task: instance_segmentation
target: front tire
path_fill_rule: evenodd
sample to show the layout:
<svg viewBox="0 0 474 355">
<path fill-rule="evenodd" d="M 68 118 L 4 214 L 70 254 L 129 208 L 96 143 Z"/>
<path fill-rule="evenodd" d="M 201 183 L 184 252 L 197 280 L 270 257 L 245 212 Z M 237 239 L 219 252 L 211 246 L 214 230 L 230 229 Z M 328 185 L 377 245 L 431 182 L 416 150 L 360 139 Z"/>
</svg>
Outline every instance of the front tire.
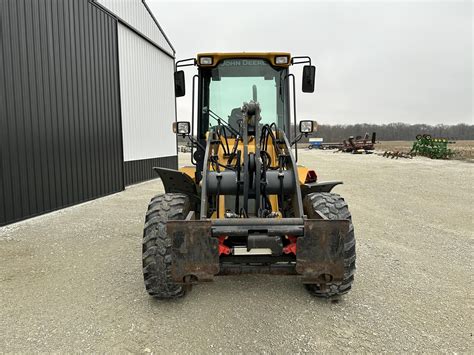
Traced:
<svg viewBox="0 0 474 355">
<path fill-rule="evenodd" d="M 170 193 L 154 196 L 150 201 L 146 215 L 143 237 L 142 262 L 143 260 L 143 273 L 146 291 L 152 296 L 158 299 L 170 299 L 183 297 L 188 290 L 181 285 L 174 282 L 171 277 L 171 266 L 172 256 L 171 251 L 172 241 L 166 231 L 166 222 L 169 220 L 184 220 L 191 209 L 191 205 L 188 197 L 184 194 Z"/>
<path fill-rule="evenodd" d="M 311 193 L 306 196 L 304 200 L 304 206 L 305 212 L 310 219 L 318 218 L 317 210 L 329 219 L 346 219 L 350 221 L 349 230 L 345 238 L 344 247 L 344 278 L 342 282 L 327 283 L 324 288 L 322 284 L 306 284 L 305 286 L 309 293 L 317 297 L 325 298 L 329 298 L 345 294 L 349 292 L 352 286 L 354 279 L 356 255 L 356 245 L 353 225 L 347 203 L 340 195 L 333 193 Z"/>
</svg>

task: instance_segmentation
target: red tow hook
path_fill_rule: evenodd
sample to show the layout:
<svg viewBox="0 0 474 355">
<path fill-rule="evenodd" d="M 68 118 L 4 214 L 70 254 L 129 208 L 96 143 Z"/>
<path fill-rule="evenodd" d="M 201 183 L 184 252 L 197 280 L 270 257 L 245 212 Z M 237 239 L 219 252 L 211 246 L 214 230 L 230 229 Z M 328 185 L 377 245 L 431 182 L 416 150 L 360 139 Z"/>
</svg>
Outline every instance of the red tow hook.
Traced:
<svg viewBox="0 0 474 355">
<path fill-rule="evenodd" d="M 288 254 L 292 254 L 296 255 L 296 250 L 297 246 L 296 241 L 297 241 L 297 237 L 293 236 L 287 236 L 287 238 L 290 242 L 288 245 L 283 248 L 283 253 Z"/>
<path fill-rule="evenodd" d="M 218 238 L 219 244 L 218 253 L 219 251 L 219 256 L 223 254 L 226 255 L 232 254 L 231 253 L 231 248 L 225 245 L 224 244 L 224 240 L 228 238 L 225 236 L 221 236 L 219 237 Z"/>
</svg>

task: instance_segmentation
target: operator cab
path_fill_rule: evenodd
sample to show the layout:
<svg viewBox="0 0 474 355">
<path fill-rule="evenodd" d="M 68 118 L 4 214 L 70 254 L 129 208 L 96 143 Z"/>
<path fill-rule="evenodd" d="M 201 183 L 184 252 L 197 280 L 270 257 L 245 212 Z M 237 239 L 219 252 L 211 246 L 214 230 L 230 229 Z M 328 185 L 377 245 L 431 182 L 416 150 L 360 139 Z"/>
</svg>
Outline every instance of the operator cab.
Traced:
<svg viewBox="0 0 474 355">
<path fill-rule="evenodd" d="M 196 140 L 192 154 L 193 162 L 197 167 L 197 174 L 202 170 L 202 162 L 204 158 L 204 150 L 199 148 L 206 145 L 206 136 L 210 130 L 216 130 L 219 126 L 220 133 L 227 138 L 235 138 L 242 135 L 242 108 L 244 104 L 252 101 L 258 103 L 261 110 L 259 124 L 260 129 L 267 125 L 281 130 L 290 138 L 291 119 L 290 102 L 290 95 L 293 95 L 293 123 L 296 128 L 295 77 L 289 73 L 289 66 L 296 64 L 305 64 L 303 68 L 302 92 L 314 92 L 315 70 L 309 57 L 293 57 L 287 52 L 274 52 L 272 53 L 206 53 L 200 54 L 195 58 L 181 60 L 176 63 L 175 84 L 176 97 L 185 96 L 185 83 L 184 72 L 178 68 L 186 66 L 198 66 L 198 74 L 193 76 L 193 104 L 192 111 L 193 115 L 190 127 L 190 136 Z M 254 132 L 250 125 L 248 134 L 252 136 Z M 294 143 L 299 139 L 295 132 Z M 197 84 L 197 98 L 194 92 Z"/>
<path fill-rule="evenodd" d="M 242 118 L 241 106 L 245 102 L 252 100 L 259 103 L 262 110 L 261 115 L 261 125 L 274 123 L 280 128 L 286 131 L 289 125 L 288 92 L 286 82 L 288 71 L 286 67 L 275 67 L 266 59 L 227 58 L 222 60 L 212 68 L 200 67 L 201 81 L 201 97 L 199 105 L 202 113 L 198 135 L 202 139 L 210 127 L 214 127 L 223 122 L 231 127 L 225 127 L 233 137 L 239 129 L 239 123 Z"/>
</svg>

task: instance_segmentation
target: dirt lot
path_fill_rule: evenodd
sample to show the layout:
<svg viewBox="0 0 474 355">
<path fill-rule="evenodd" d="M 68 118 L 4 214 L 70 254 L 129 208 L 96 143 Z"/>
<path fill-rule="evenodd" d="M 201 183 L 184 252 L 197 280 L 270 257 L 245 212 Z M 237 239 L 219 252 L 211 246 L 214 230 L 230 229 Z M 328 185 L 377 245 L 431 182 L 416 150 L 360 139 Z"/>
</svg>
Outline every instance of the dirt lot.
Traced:
<svg viewBox="0 0 474 355">
<path fill-rule="evenodd" d="M 0 352 L 70 352 L 74 351 L 167 353 L 242 352 L 292 353 L 297 352 L 415 352 L 472 352 L 472 308 L 473 164 L 457 161 L 434 161 L 422 158 L 394 161 L 374 155 L 361 156 L 323 151 L 301 151 L 300 162 L 317 169 L 321 180 L 343 179 L 345 184 L 335 189 L 345 197 L 351 207 L 358 240 L 358 269 L 353 291 L 336 305 L 310 297 L 295 277 L 249 276 L 220 277 L 216 282 L 196 287 L 185 299 L 169 302 L 153 301 L 144 291 L 141 270 L 141 238 L 143 218 L 149 198 L 162 189 L 159 181 L 144 183 L 118 194 L 0 229 Z"/>
<path fill-rule="evenodd" d="M 452 159 L 459 160 L 463 160 L 471 162 L 474 162 L 474 140 L 460 140 L 447 146 L 454 152 Z M 411 149 L 413 145 L 413 141 L 383 141 L 376 144 L 376 150 L 383 152 L 386 151 L 391 151 L 396 152 L 398 151 L 408 153 Z"/>
</svg>

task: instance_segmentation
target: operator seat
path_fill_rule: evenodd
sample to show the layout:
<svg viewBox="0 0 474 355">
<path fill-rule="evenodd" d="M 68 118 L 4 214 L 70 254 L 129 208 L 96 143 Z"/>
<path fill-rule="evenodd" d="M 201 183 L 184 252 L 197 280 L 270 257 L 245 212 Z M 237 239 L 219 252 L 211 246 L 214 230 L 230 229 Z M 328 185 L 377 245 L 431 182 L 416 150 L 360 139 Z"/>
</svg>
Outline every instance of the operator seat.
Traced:
<svg viewBox="0 0 474 355">
<path fill-rule="evenodd" d="M 230 126 L 231 127 L 238 132 L 240 131 L 240 124 L 242 121 L 243 117 L 240 106 L 236 108 L 232 109 L 231 114 L 232 115 L 228 116 L 228 122 Z"/>
</svg>

